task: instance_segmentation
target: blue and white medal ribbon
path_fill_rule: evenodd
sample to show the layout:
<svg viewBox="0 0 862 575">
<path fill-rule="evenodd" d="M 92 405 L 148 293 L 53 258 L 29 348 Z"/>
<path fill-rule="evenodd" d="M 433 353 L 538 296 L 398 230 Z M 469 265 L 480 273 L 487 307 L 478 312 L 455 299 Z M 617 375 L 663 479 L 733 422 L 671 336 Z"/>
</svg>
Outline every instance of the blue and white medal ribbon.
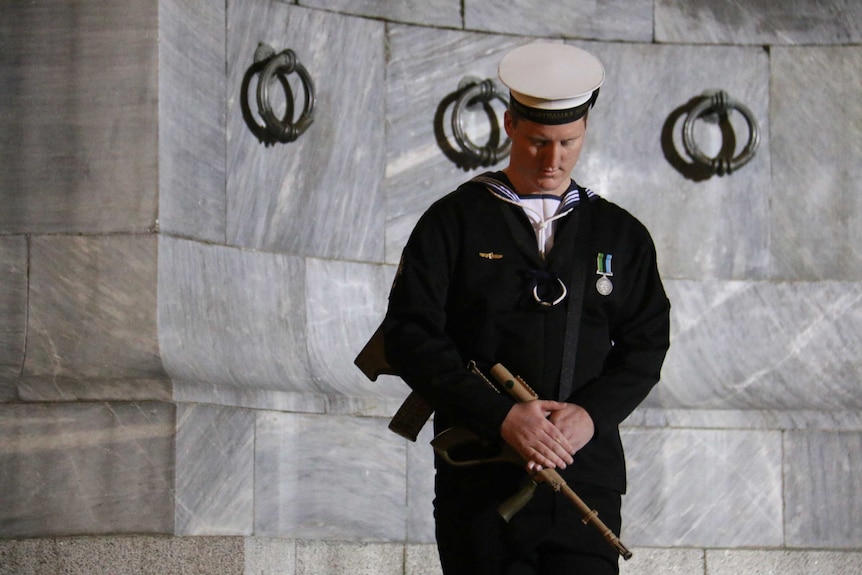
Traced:
<svg viewBox="0 0 862 575">
<path fill-rule="evenodd" d="M 611 264 L 612 260 L 612 254 L 597 253 L 597 273 L 601 276 L 596 283 L 596 288 L 599 294 L 603 296 L 607 296 L 611 294 L 614 286 L 609 278 L 613 276 Z"/>
</svg>

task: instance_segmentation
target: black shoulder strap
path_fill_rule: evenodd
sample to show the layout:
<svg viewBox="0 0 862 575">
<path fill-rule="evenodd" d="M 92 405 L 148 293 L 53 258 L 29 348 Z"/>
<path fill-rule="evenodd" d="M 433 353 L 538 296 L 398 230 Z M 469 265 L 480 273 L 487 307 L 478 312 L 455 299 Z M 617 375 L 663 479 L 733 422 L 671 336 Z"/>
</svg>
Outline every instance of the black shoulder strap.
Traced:
<svg viewBox="0 0 862 575">
<path fill-rule="evenodd" d="M 567 312 L 558 400 L 563 401 L 567 400 L 572 390 L 581 316 L 582 314 L 585 288 L 589 271 L 588 267 L 591 253 L 591 219 L 592 206 L 585 189 L 579 188 L 578 227 L 574 238 L 575 244 L 572 259 L 572 278 L 569 285 L 569 298 Z"/>
</svg>

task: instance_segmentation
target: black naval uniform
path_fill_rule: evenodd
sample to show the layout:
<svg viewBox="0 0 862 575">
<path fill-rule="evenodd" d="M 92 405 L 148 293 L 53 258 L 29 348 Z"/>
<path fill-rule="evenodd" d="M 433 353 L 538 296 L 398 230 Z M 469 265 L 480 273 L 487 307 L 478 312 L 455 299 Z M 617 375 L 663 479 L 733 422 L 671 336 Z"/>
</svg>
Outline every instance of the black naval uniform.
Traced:
<svg viewBox="0 0 862 575">
<path fill-rule="evenodd" d="M 434 203 L 419 220 L 406 246 L 390 295 L 384 326 L 385 355 L 408 385 L 435 406 L 435 433 L 453 426 L 465 427 L 491 441 L 499 441 L 499 429 L 514 400 L 495 392 L 465 367 L 471 359 L 484 371 L 498 362 L 523 379 L 544 399 L 564 400 L 582 406 L 592 417 L 596 434 L 561 474 L 618 534 L 620 496 L 626 489 L 625 463 L 618 426 L 646 396 L 657 381 L 669 343 L 669 305 L 657 269 L 654 245 L 645 227 L 625 210 L 572 184 L 563 198 L 563 206 L 575 204 L 570 214 L 555 221 L 553 249 L 542 258 L 534 232 L 504 173 L 485 173 Z M 506 525 L 496 512 L 498 505 L 519 490 L 527 474 L 522 467 L 504 463 L 457 469 L 437 460 L 435 511 L 438 544 L 445 573 L 578 573 L 567 553 L 595 555 L 595 562 L 613 569 L 601 571 L 584 557 L 584 573 L 616 572 L 617 554 L 591 526 L 584 526 L 572 504 L 540 485 L 533 499 Z M 585 283 L 574 374 L 566 397 L 558 397 L 569 296 L 556 305 L 540 305 L 533 292 L 548 303 L 558 298 L 561 283 L 571 291 L 574 238 L 579 222 L 579 198 L 590 198 L 589 270 Z M 604 277 L 612 286 L 610 293 L 602 296 L 596 282 Z M 565 564 L 555 568 L 552 564 L 557 555 Z"/>
</svg>

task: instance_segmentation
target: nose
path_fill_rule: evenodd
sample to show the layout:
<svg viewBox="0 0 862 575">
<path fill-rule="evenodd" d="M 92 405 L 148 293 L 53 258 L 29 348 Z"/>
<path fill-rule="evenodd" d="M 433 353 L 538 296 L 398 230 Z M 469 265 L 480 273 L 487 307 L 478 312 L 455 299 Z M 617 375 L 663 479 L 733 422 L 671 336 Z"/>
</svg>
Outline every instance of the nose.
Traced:
<svg viewBox="0 0 862 575">
<path fill-rule="evenodd" d="M 543 168 L 551 168 L 559 165 L 562 152 L 562 147 L 560 143 L 556 142 L 550 142 L 543 146 L 541 158 L 541 164 Z"/>
</svg>

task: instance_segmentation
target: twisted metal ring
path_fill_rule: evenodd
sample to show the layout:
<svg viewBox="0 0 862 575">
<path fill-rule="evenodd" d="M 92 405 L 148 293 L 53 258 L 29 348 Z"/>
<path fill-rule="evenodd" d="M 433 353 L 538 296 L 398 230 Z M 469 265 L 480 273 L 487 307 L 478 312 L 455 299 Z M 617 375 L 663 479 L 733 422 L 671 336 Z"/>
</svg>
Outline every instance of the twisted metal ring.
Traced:
<svg viewBox="0 0 862 575">
<path fill-rule="evenodd" d="M 268 61 L 261 72 L 258 80 L 257 93 L 257 100 L 259 111 L 267 130 L 276 140 L 284 143 L 294 141 L 307 130 L 313 121 L 315 99 L 314 84 L 306 68 L 298 62 L 295 54 L 290 48 L 276 55 L 267 54 L 267 50 L 258 48 L 260 53 L 256 53 L 256 57 L 269 57 Z M 278 75 L 285 90 L 286 109 L 283 118 L 278 118 L 273 111 L 270 102 L 269 86 L 276 75 Z M 298 120 L 293 123 L 294 107 L 293 93 L 284 77 L 295 71 L 301 80 L 304 94 L 304 101 L 303 110 Z"/>
<path fill-rule="evenodd" d="M 459 84 L 459 95 L 454 106 L 451 122 L 454 137 L 462 151 L 479 165 L 486 166 L 492 165 L 509 155 L 511 143 L 508 137 L 496 148 L 491 147 L 490 143 L 485 146 L 479 146 L 472 141 L 466 133 L 463 118 L 464 110 L 475 101 L 489 103 L 496 98 L 508 108 L 509 101 L 498 92 L 492 79 L 487 79 L 480 81 L 476 78 L 466 76 Z"/>
<path fill-rule="evenodd" d="M 734 100 L 724 91 L 719 90 L 714 92 L 705 92 L 700 100 L 689 113 L 685 120 L 683 127 L 683 142 L 686 152 L 694 162 L 708 168 L 714 174 L 722 175 L 732 173 L 748 163 L 754 156 L 758 147 L 760 136 L 757 122 L 748 107 Z M 735 157 L 724 157 L 720 156 L 713 158 L 706 156 L 697 145 L 694 138 L 694 125 L 696 120 L 705 115 L 714 113 L 725 116 L 730 109 L 736 109 L 742 114 L 748 126 L 749 138 L 745 148 Z"/>
</svg>

